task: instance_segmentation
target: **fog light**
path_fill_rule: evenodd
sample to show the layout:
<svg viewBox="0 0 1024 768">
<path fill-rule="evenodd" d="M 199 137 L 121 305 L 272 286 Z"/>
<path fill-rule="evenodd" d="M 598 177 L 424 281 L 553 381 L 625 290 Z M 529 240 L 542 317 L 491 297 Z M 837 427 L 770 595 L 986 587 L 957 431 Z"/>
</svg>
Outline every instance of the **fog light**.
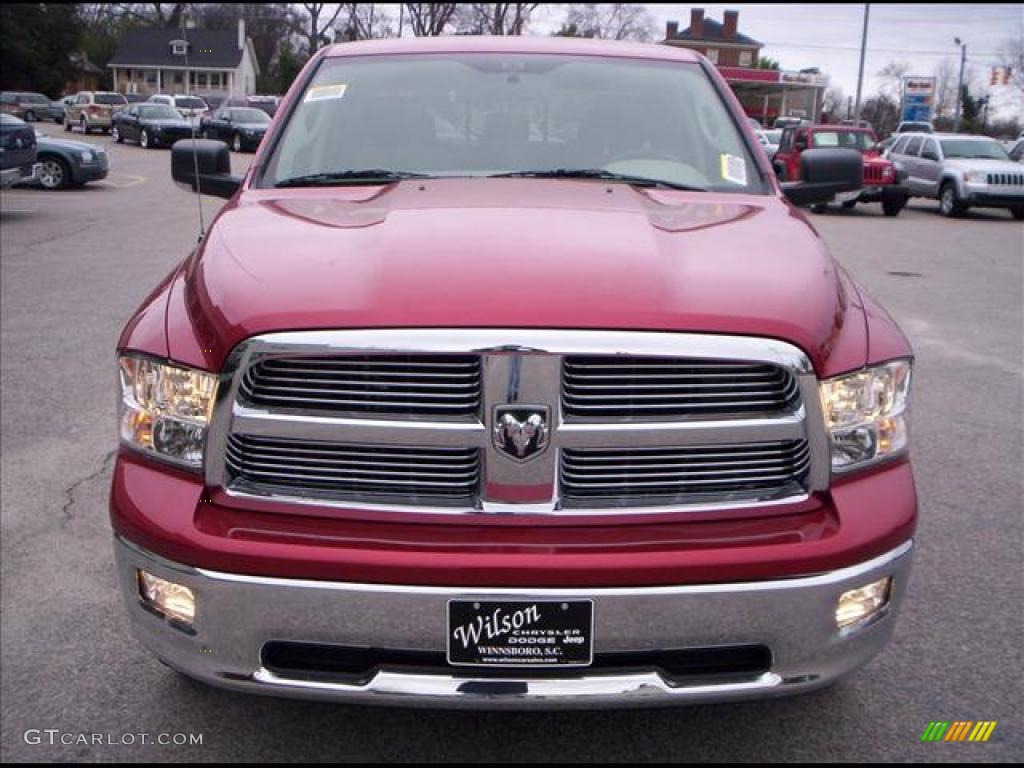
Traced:
<svg viewBox="0 0 1024 768">
<path fill-rule="evenodd" d="M 838 600 L 835 617 L 837 626 L 843 628 L 862 621 L 878 613 L 889 601 L 892 581 L 891 577 L 886 577 L 863 587 L 842 593 Z"/>
<path fill-rule="evenodd" d="M 186 623 L 191 625 L 195 618 L 195 599 L 194 592 L 188 587 L 156 577 L 139 568 L 137 572 L 140 594 L 144 603 L 168 619 Z"/>
</svg>

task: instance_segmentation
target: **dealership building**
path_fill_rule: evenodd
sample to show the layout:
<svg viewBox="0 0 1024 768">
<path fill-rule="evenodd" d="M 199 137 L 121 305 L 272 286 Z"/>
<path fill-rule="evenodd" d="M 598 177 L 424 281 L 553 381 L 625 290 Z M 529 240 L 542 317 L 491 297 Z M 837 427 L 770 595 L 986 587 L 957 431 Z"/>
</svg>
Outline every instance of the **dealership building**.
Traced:
<svg viewBox="0 0 1024 768">
<path fill-rule="evenodd" d="M 691 13 L 689 26 L 680 31 L 678 21 L 669 21 L 666 26 L 665 44 L 692 49 L 702 54 L 714 63 L 737 96 L 747 115 L 769 127 L 778 116 L 796 116 L 815 121 L 820 119 L 825 90 L 828 86 L 828 77 L 813 70 L 796 72 L 759 68 L 760 52 L 764 44 L 739 32 L 739 11 L 725 10 L 722 22 L 705 17 L 703 8 L 693 8 Z"/>
</svg>

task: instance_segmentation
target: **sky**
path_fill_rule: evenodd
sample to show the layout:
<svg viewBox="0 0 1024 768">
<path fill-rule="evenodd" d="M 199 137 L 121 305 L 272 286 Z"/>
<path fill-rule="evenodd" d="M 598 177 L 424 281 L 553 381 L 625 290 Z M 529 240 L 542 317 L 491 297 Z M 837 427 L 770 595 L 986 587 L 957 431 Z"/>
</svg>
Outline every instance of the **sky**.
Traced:
<svg viewBox="0 0 1024 768">
<path fill-rule="evenodd" d="M 957 70 L 960 52 L 953 40 L 957 36 L 967 45 L 967 62 L 977 81 L 987 86 L 992 66 L 998 63 L 998 54 L 1003 41 L 1013 35 L 1024 35 L 1024 3 L 1006 4 L 961 3 L 943 4 L 897 4 L 875 3 L 870 6 L 864 89 L 865 98 L 876 92 L 881 84 L 876 72 L 892 60 L 910 62 L 912 75 L 932 76 L 937 62 L 948 57 Z M 691 7 L 704 7 L 706 17 L 721 20 L 725 9 L 739 10 L 739 31 L 766 44 L 761 54 L 777 60 L 785 70 L 817 67 L 849 96 L 855 95 L 864 9 L 864 4 L 705 4 L 645 3 L 657 23 L 655 41 L 664 38 L 666 20 L 680 21 L 680 30 L 688 26 Z M 990 116 L 1024 116 L 1024 98 L 1011 85 L 991 88 Z M 559 27 L 566 11 L 564 4 L 545 4 L 535 12 L 528 31 L 535 34 L 548 34 Z"/>
</svg>

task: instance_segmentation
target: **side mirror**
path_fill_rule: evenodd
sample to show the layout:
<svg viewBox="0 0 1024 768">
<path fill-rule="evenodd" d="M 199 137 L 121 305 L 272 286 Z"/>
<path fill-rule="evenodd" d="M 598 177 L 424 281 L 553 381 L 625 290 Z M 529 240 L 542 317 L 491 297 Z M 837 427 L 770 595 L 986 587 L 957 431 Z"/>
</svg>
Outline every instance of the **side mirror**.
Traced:
<svg viewBox="0 0 1024 768">
<path fill-rule="evenodd" d="M 857 190 L 862 186 L 863 172 L 863 157 L 858 150 L 843 148 L 821 148 L 804 151 L 800 157 L 800 181 L 786 182 L 781 183 L 783 192 L 788 200 L 794 205 L 801 206 L 830 202 L 837 193 Z"/>
<path fill-rule="evenodd" d="M 231 198 L 241 185 L 242 177 L 231 175 L 230 152 L 227 144 L 219 141 L 200 139 L 182 139 L 174 143 L 171 149 L 171 174 L 174 181 L 194 192 L 198 192 L 224 198 Z"/>
</svg>

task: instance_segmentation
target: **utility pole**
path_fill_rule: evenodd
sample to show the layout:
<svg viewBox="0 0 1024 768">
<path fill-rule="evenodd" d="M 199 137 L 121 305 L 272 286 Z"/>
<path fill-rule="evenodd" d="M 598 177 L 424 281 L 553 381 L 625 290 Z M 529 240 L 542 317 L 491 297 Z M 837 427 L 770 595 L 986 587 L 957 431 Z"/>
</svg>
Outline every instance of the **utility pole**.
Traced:
<svg viewBox="0 0 1024 768">
<path fill-rule="evenodd" d="M 859 125 L 859 121 L 861 112 L 861 103 L 863 76 L 866 52 L 866 44 L 869 16 L 869 12 L 870 4 L 866 3 L 864 9 L 862 36 L 859 67 L 854 114 L 855 125 Z"/>
<path fill-rule="evenodd" d="M 961 105 L 963 85 L 964 68 L 966 55 L 966 44 L 961 42 L 960 38 L 956 37 L 954 40 L 956 45 L 961 47 L 961 58 L 954 114 L 954 133 L 958 133 L 960 129 L 961 111 Z"/>
</svg>

